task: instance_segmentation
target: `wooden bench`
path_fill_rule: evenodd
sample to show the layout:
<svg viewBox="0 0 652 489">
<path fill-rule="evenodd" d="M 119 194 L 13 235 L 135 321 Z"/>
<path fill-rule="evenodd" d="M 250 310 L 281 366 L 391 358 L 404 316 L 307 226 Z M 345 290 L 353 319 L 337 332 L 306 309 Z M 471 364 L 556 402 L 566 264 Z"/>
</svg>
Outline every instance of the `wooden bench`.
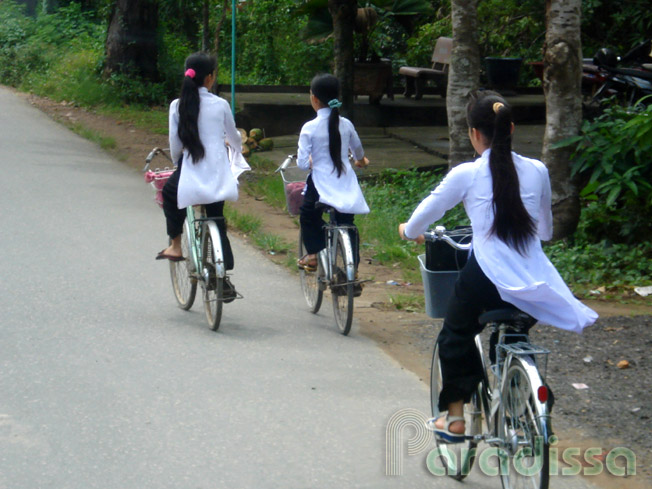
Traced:
<svg viewBox="0 0 652 489">
<path fill-rule="evenodd" d="M 453 42 L 452 38 L 445 37 L 441 37 L 437 40 L 432 57 L 432 68 L 412 67 L 404 66 L 399 69 L 399 74 L 405 76 L 405 90 L 404 95 L 408 98 L 415 94 L 416 101 L 422 98 L 426 80 L 435 80 L 439 93 L 442 97 L 446 96 L 447 81 Z"/>
</svg>

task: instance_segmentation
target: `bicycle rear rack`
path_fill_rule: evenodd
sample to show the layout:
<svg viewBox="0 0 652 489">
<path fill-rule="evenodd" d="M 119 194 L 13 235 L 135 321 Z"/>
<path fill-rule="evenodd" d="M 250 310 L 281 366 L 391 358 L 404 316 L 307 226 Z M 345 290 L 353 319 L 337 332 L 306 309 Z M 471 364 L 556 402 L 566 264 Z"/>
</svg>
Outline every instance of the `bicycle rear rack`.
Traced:
<svg viewBox="0 0 652 489">
<path fill-rule="evenodd" d="M 497 357 L 501 360 L 496 363 L 502 366 L 502 361 L 510 355 L 515 356 L 530 356 L 534 360 L 541 375 L 542 379 L 546 379 L 548 356 L 551 350 L 523 341 L 520 341 L 512 343 L 501 343 L 496 345 Z"/>
</svg>

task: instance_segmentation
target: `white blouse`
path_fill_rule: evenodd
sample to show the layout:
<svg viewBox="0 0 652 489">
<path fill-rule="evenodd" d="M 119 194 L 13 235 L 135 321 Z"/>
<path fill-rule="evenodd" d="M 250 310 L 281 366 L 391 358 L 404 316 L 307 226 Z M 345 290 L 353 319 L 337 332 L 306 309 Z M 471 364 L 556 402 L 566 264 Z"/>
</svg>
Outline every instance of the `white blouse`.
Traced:
<svg viewBox="0 0 652 489">
<path fill-rule="evenodd" d="M 339 129 L 342 143 L 341 160 L 343 164 L 343 170 L 339 178 L 333 163 L 329 149 L 329 140 L 328 121 L 331 111 L 330 107 L 317 110 L 317 117 L 304 125 L 300 133 L 297 162 L 299 167 L 305 170 L 310 168 L 310 156 L 312 156 L 312 179 L 319 196 L 319 201 L 330 206 L 343 213 L 356 214 L 365 214 L 369 212 L 369 208 L 364 198 L 355 173 L 349 161 L 348 153 L 349 149 L 357 161 L 365 157 L 361 142 L 353 125 L 347 118 L 339 117 Z"/>
<path fill-rule="evenodd" d="M 421 202 L 412 215 L 404 231 L 406 237 L 415 237 L 426 231 L 429 225 L 440 219 L 447 211 L 462 201 L 470 219 L 473 231 L 472 247 L 479 266 L 498 290 L 502 299 L 514 305 L 542 322 L 567 330 L 578 332 L 595 322 L 599 315 L 576 299 L 543 251 L 540 240 L 549 240 L 552 236 L 551 190 L 547 168 L 542 162 L 511 153 L 518 174 L 521 196 L 524 206 L 536 223 L 539 239 L 530 239 L 524 256 L 508 246 L 490 231 L 494 218 L 492 180 L 489 164 L 490 150 L 486 150 L 477 161 L 461 164 L 453 168 L 431 194 Z"/>
<path fill-rule="evenodd" d="M 238 197 L 237 177 L 241 172 L 250 169 L 242 157 L 234 158 L 231 162 L 224 142 L 228 143 L 234 155 L 241 156 L 242 143 L 240 134 L 236 128 L 230 107 L 227 101 L 209 92 L 205 87 L 199 88 L 200 106 L 198 121 L 199 135 L 205 150 L 204 158 L 194 163 L 188 150 L 183 148 L 183 144 L 178 135 L 179 116 L 177 99 L 170 104 L 169 117 L 169 140 L 171 156 L 175 162 L 183 155 L 182 166 L 178 188 L 178 207 L 182 209 L 190 205 L 206 204 L 223 201 L 236 201 Z"/>
</svg>

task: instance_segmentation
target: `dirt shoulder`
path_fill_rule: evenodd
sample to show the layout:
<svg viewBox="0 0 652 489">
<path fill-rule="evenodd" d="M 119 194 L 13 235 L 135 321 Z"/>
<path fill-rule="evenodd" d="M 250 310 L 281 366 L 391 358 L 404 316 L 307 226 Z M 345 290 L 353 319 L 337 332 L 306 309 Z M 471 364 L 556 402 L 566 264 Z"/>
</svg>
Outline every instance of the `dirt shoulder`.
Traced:
<svg viewBox="0 0 652 489">
<path fill-rule="evenodd" d="M 554 427 L 560 438 L 559 451 L 567 447 L 601 447 L 606 452 L 617 446 L 629 447 L 637 455 L 637 476 L 625 478 L 604 475 L 590 478 L 592 482 L 611 489 L 622 487 L 652 488 L 652 394 L 650 390 L 652 383 L 652 298 L 643 305 L 626 305 L 610 302 L 592 301 L 586 302 L 600 313 L 600 320 L 580 336 L 548 327 L 537 326 L 532 339 L 553 351 L 549 359 L 548 380 L 555 393 Z M 361 277 L 370 279 L 356 305 L 355 315 L 358 326 L 350 334 L 362 334 L 372 339 L 403 368 L 412 371 L 424 382 L 428 383 L 432 348 L 442 322 L 420 313 L 397 311 L 391 303 L 391 297 L 400 294 L 423 294 L 422 287 L 402 283 L 400 270 L 376 265 L 371 257 L 363 256 L 360 268 Z M 58 103 L 44 98 L 19 94 L 54 119 L 68 126 L 81 125 L 114 140 L 115 148 L 109 151 L 125 164 L 140 170 L 149 151 L 156 146 L 167 147 L 167 137 L 157 135 L 67 103 Z M 249 195 L 243 195 L 235 206 L 239 211 L 260 216 L 267 232 L 281 236 L 291 243 L 297 241 L 296 223 L 285 212 L 271 207 Z M 285 257 L 265 255 L 280 264 Z M 628 361 L 628 368 L 618 368 L 622 360 Z M 578 389 L 572 384 L 585 384 L 587 388 Z"/>
</svg>

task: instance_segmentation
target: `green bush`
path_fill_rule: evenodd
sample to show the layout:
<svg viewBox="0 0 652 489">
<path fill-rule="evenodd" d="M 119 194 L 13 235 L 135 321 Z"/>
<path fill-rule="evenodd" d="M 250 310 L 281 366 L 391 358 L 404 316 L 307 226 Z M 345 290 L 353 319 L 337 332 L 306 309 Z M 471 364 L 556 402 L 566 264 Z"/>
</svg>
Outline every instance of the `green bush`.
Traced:
<svg viewBox="0 0 652 489">
<path fill-rule="evenodd" d="M 449 12 L 445 16 L 431 23 L 425 24 L 417 28 L 413 34 L 407 41 L 407 48 L 405 56 L 405 63 L 409 66 L 430 66 L 434 47 L 437 39 L 442 36 L 447 37 L 452 37 L 452 27 Z"/>
<path fill-rule="evenodd" d="M 624 244 L 611 244 L 607 242 L 570 245 L 565 242 L 561 241 L 545 247 L 546 252 L 566 282 L 582 286 L 586 289 L 602 286 L 609 288 L 638 285 L 649 285 L 652 274 L 652 245 L 648 242 L 640 243 L 635 247 Z M 576 290 L 576 293 L 588 292 L 588 290 Z"/>
<path fill-rule="evenodd" d="M 69 46 L 73 43 L 102 50 L 106 32 L 106 26 L 94 21 L 90 13 L 82 12 L 80 3 L 71 2 L 68 6 L 61 7 L 53 14 L 38 16 L 35 21 L 34 32 L 30 42 L 59 46 Z"/>
<path fill-rule="evenodd" d="M 583 238 L 590 242 L 603 239 L 630 244 L 648 241 L 652 238 L 652 228 L 649 217 L 652 211 L 652 122 L 652 97 L 643 98 L 635 107 L 623 107 L 616 105 L 607 108 L 602 115 L 592 121 L 584 121 L 580 135 L 562 142 L 557 146 L 573 146 L 572 175 L 582 182 L 581 196 L 587 205 L 581 230 Z"/>
<path fill-rule="evenodd" d="M 26 17 L 22 14 L 22 10 L 12 1 L 0 2 L 0 82 L 9 85 L 18 85 L 26 72 L 39 68 L 42 64 L 38 51 L 32 50 L 27 56 L 24 49 L 28 38 L 31 34 L 32 26 Z"/>
<path fill-rule="evenodd" d="M 401 267 L 408 270 L 417 268 L 416 254 L 424 251 L 412 243 L 398 240 L 398 224 L 407 221 L 416 207 L 436 186 L 444 176 L 445 170 L 439 171 L 397 170 L 387 170 L 376 176 L 363 181 L 362 186 L 365 197 L 372 211 L 370 214 L 355 217 L 364 243 L 375 250 L 375 258 L 384 264 L 401 263 Z M 451 228 L 469 223 L 461 205 L 448 212 L 438 224 Z"/>
</svg>

